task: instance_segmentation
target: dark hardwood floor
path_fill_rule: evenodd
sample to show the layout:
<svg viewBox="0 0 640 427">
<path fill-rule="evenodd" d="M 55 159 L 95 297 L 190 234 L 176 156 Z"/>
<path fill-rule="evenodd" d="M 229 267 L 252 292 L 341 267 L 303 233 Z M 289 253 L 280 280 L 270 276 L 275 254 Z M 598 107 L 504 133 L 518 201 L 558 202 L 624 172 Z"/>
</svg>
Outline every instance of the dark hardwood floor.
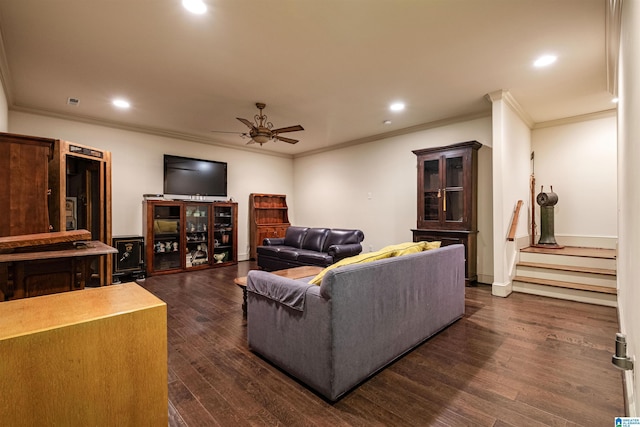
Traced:
<svg viewBox="0 0 640 427">
<path fill-rule="evenodd" d="M 229 426 L 233 425 L 334 426 L 610 426 L 615 416 L 624 415 L 622 376 L 610 363 L 617 329 L 617 309 L 516 293 L 507 298 L 492 297 L 490 286 L 466 287 L 466 316 L 356 388 L 336 403 L 330 404 L 298 382 L 248 350 L 246 342 L 246 322 L 241 312 L 242 292 L 233 282 L 233 277 L 245 275 L 256 263 L 246 261 L 230 267 L 146 278 L 142 285 L 168 304 L 169 416 L 171 426 Z"/>
</svg>

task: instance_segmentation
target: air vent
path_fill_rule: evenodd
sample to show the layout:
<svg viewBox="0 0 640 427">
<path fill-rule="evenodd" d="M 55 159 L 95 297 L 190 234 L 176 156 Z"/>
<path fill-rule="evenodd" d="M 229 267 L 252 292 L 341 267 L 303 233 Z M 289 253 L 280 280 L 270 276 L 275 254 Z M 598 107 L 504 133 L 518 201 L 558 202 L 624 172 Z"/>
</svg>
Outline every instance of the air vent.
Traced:
<svg viewBox="0 0 640 427">
<path fill-rule="evenodd" d="M 76 98 L 69 97 L 67 100 L 67 104 L 73 106 L 78 106 L 80 101 L 78 100 L 80 99 Z"/>
</svg>

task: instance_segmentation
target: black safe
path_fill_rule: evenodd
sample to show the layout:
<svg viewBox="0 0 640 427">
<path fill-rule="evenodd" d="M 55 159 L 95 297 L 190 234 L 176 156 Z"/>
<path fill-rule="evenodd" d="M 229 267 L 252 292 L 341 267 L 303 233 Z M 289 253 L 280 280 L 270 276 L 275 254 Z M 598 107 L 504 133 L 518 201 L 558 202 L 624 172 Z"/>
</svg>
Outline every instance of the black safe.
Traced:
<svg viewBox="0 0 640 427">
<path fill-rule="evenodd" d="M 112 246 L 119 251 L 113 255 L 113 283 L 120 283 L 123 281 L 132 281 L 146 278 L 146 274 L 145 259 L 144 261 L 145 248 L 143 236 L 114 236 L 112 240 Z"/>
</svg>

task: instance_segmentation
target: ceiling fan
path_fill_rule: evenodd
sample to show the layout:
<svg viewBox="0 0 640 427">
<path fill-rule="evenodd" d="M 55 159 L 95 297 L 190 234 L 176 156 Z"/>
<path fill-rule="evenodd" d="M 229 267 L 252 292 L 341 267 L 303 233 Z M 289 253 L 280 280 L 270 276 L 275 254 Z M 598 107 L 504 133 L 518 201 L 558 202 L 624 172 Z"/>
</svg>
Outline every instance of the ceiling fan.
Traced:
<svg viewBox="0 0 640 427">
<path fill-rule="evenodd" d="M 259 102 L 255 104 L 261 113 L 255 115 L 254 118 L 255 122 L 252 122 L 246 119 L 237 117 L 237 119 L 244 124 L 250 129 L 248 133 L 243 133 L 240 135 L 250 137 L 251 139 L 247 144 L 257 143 L 261 145 L 271 140 L 279 140 L 287 143 L 294 144 L 298 142 L 298 140 L 281 136 L 279 134 L 287 132 L 301 131 L 305 129 L 300 125 L 290 126 L 281 128 L 273 129 L 273 124 L 267 120 L 267 116 L 262 113 L 267 104 Z"/>
</svg>

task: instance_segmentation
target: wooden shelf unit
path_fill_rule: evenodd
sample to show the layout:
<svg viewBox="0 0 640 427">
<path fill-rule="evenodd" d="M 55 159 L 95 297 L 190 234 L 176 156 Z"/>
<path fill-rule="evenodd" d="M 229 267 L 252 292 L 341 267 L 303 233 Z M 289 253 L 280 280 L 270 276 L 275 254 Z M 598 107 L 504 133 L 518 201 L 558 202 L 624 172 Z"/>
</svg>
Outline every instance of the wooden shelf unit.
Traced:
<svg viewBox="0 0 640 427">
<path fill-rule="evenodd" d="M 227 202 L 209 202 L 152 200 L 143 202 L 143 223 L 147 268 L 148 275 L 166 274 L 229 265 L 237 263 L 237 203 Z"/>
<path fill-rule="evenodd" d="M 250 196 L 249 208 L 250 224 L 250 259 L 257 259 L 257 247 L 260 246 L 265 238 L 269 238 L 284 237 L 287 229 L 290 225 L 288 217 L 288 207 L 286 201 L 286 195 L 252 193 Z"/>
</svg>

